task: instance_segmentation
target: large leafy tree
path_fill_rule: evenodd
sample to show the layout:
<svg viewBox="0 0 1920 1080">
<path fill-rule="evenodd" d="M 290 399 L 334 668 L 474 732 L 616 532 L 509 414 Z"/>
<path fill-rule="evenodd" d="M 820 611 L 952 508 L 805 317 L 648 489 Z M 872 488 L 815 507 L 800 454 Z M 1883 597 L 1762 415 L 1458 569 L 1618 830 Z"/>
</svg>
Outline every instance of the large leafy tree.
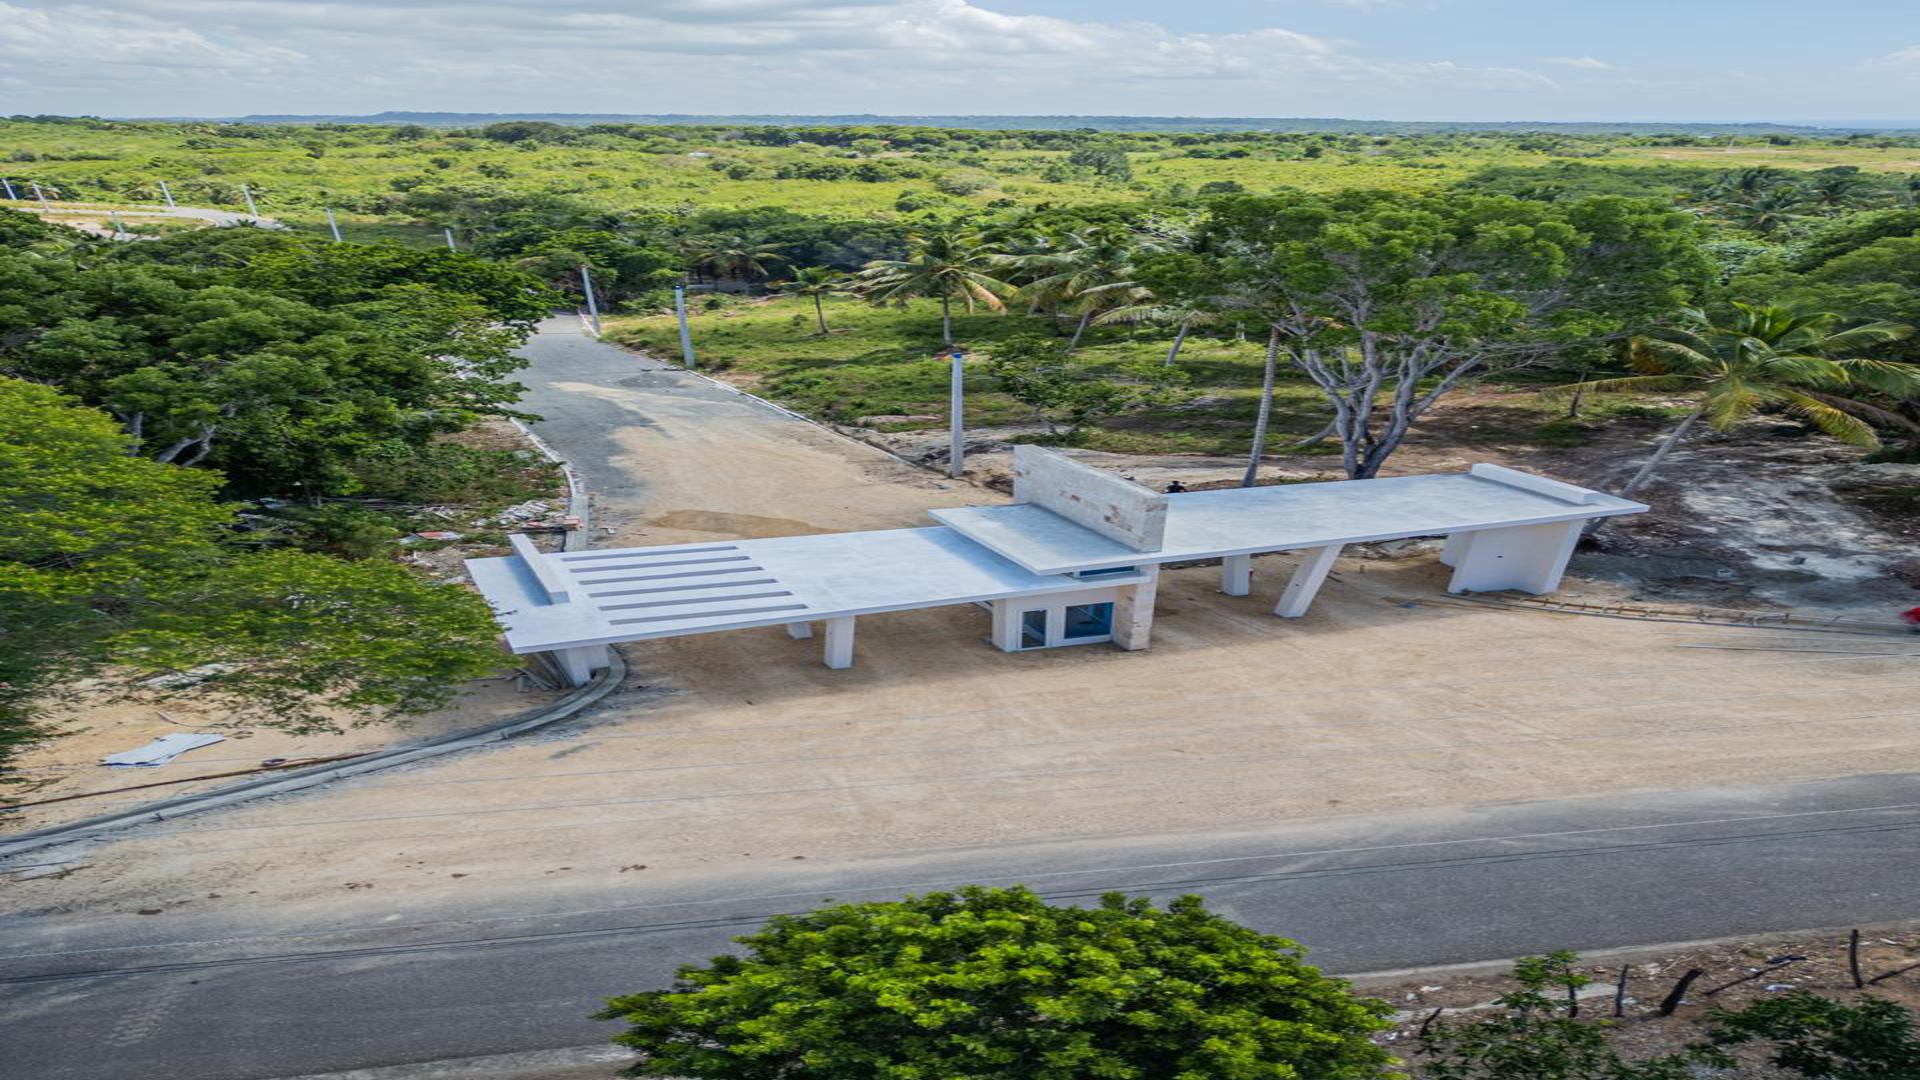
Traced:
<svg viewBox="0 0 1920 1080">
<path fill-rule="evenodd" d="M 1417 421 L 1453 390 L 1483 375 L 1539 362 L 1570 345 L 1618 336 L 1681 305 L 1685 283 L 1704 277 L 1708 269 L 1695 244 L 1697 227 L 1690 217 L 1657 204 L 1604 196 L 1553 203 L 1485 196 L 1410 197 L 1359 191 L 1331 198 L 1300 194 L 1234 200 L 1218 206 L 1200 254 L 1164 258 L 1148 285 L 1200 281 L 1248 318 L 1268 323 L 1286 359 L 1324 394 L 1334 414 L 1333 435 L 1343 441 L 1345 470 L 1353 478 L 1374 477 Z"/>
<path fill-rule="evenodd" d="M 1296 942 L 1260 934 L 1206 911 L 1198 897 L 1179 898 L 1162 911 L 1148 901 L 1110 894 L 1095 908 L 1053 907 L 1027 889 L 970 888 L 890 902 L 835 906 L 804 915 L 776 917 L 762 932 L 739 939 L 745 953 L 682 968 L 674 988 L 612 999 L 600 1018 L 625 1021 L 629 1030 L 616 1039 L 644 1055 L 629 1075 L 717 1080 L 893 1080 L 967 1077 L 976 1080 L 1359 1080 L 1386 1076 L 1387 1055 L 1369 1042 L 1385 1010 L 1302 962 Z"/>
<path fill-rule="evenodd" d="M 363 715 L 428 708 L 443 703 L 456 685 L 500 666 L 495 627 L 484 602 L 460 587 L 428 582 L 395 562 L 341 560 L 291 551 L 245 551 L 228 543 L 235 508 L 215 498 L 222 481 L 217 473 L 162 463 L 129 452 L 131 439 L 103 412 L 78 406 L 51 388 L 0 378 L 0 758 L 38 734 L 33 723 L 45 702 L 84 676 L 132 687 L 151 676 L 219 665 L 198 692 L 214 695 L 232 714 L 272 725 L 311 730 L 329 727 L 340 712 Z"/>
<path fill-rule="evenodd" d="M 1659 391 L 1694 395 L 1695 405 L 1664 438 L 1622 490 L 1627 495 L 1646 485 L 1669 455 L 1703 418 L 1716 430 L 1725 430 L 1765 408 L 1777 407 L 1803 417 L 1825 433 L 1855 446 L 1874 447 L 1880 443 L 1871 420 L 1899 420 L 1892 413 L 1860 398 L 1876 393 L 1896 400 L 1920 394 L 1920 366 L 1853 354 L 1913 335 L 1912 326 L 1884 322 L 1840 329 L 1841 317 L 1832 313 L 1802 313 L 1778 306 L 1735 303 L 1730 318 L 1716 319 L 1697 309 L 1686 310 L 1681 321 L 1660 335 L 1635 338 L 1630 355 L 1640 375 L 1589 381 L 1562 389 L 1600 392 Z"/>
<path fill-rule="evenodd" d="M 943 344 L 953 345 L 952 306 L 957 299 L 971 313 L 977 304 L 999 312 L 1015 288 L 1000 277 L 1000 250 L 977 233 L 943 227 L 909 236 L 905 258 L 872 260 L 854 279 L 853 288 L 872 303 L 904 305 L 915 299 L 936 298 L 941 306 Z"/>
</svg>

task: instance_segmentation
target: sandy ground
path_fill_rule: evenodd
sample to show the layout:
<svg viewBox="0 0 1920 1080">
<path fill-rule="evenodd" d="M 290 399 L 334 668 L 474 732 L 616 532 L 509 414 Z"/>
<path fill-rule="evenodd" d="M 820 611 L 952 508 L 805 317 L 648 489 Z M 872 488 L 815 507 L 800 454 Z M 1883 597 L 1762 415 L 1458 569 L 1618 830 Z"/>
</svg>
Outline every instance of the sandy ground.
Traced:
<svg viewBox="0 0 1920 1080">
<path fill-rule="evenodd" d="M 1101 836 L 1587 793 L 1920 770 L 1920 744 L 1912 738 L 1920 652 L 1901 639 L 1803 635 L 1468 608 L 1442 602 L 1446 571 L 1425 554 L 1397 561 L 1345 559 L 1308 618 L 1281 621 L 1268 613 L 1294 562 L 1288 555 L 1256 559 L 1253 597 L 1221 596 L 1212 567 L 1173 569 L 1162 588 L 1152 650 L 1129 654 L 1103 646 L 1006 655 L 986 645 L 987 613 L 971 606 L 862 618 L 853 670 L 821 667 L 818 641 L 792 641 L 775 628 L 628 645 L 629 685 L 580 720 L 523 741 L 149 829 L 85 848 L 73 873 L 10 887 L 23 910 L 120 912 L 240 904 L 373 908 L 409 897 L 470 900 L 740 868 L 756 862 L 919 851 L 1054 837 Z M 722 393 L 689 392 L 658 371 L 615 382 L 558 380 L 553 390 L 617 410 L 596 429 L 633 485 L 603 509 L 620 543 L 923 524 L 925 508 L 998 498 L 909 469 L 873 450 L 790 420 L 772 420 Z M 1570 580 L 1564 596 L 1618 596 L 1617 588 Z"/>
<path fill-rule="evenodd" d="M 237 724 L 206 708 L 185 701 L 160 706 L 103 700 L 81 703 L 50 718 L 54 736 L 19 755 L 17 770 L 24 783 L 8 792 L 24 804 L 63 799 L 46 805 L 25 805 L 0 813 L 0 836 L 106 813 L 144 802 L 194 793 L 252 777 L 214 775 L 256 768 L 262 761 L 281 757 L 291 761 L 365 752 L 408 741 L 434 737 L 454 731 L 483 728 L 560 697 L 558 692 L 516 688 L 510 677 L 477 682 L 445 709 L 403 720 L 353 726 L 348 720 L 339 733 L 298 735 L 246 723 Z M 101 757 L 141 746 L 156 737 L 179 732 L 207 732 L 225 736 L 226 741 L 192 750 L 164 766 L 115 769 L 98 764 Z M 90 797 L 66 800 L 62 797 L 83 793 Z M 166 786 L 124 790 L 164 782 Z"/>
</svg>

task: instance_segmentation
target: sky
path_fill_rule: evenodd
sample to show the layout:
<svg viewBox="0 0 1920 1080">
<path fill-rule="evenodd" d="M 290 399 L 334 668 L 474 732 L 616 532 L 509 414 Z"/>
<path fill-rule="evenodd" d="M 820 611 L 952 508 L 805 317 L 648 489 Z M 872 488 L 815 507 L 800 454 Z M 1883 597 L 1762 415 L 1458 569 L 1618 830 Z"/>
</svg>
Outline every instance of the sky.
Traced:
<svg viewBox="0 0 1920 1080">
<path fill-rule="evenodd" d="M 357 114 L 384 111 L 825 114 L 1034 114 L 1311 117 L 1475 121 L 1920 122 L 1920 0 L 1185 0 L 329 0 L 0 0 L 0 113 L 126 116 L 234 116 L 252 113 Z"/>
</svg>

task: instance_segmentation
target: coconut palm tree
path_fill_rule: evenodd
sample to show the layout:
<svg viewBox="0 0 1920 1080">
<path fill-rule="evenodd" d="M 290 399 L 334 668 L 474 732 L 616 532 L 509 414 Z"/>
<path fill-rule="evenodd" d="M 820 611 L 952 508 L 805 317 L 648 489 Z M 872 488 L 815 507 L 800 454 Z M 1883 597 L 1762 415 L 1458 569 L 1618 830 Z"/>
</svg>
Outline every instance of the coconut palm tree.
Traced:
<svg viewBox="0 0 1920 1080">
<path fill-rule="evenodd" d="M 1631 343 L 1630 360 L 1640 375 L 1591 381 L 1558 388 L 1554 393 L 1661 391 L 1697 394 L 1695 406 L 1662 440 L 1621 492 L 1630 495 L 1648 482 L 1667 457 L 1703 417 L 1714 430 L 1726 430 L 1764 407 L 1779 406 L 1804 417 L 1824 432 L 1853 446 L 1878 446 L 1878 438 L 1866 419 L 1904 423 L 1897 415 L 1849 395 L 1861 391 L 1899 398 L 1920 394 L 1920 367 L 1900 362 L 1853 357 L 1847 354 L 1912 335 L 1914 327 L 1881 321 L 1847 329 L 1835 329 L 1841 318 L 1834 313 L 1799 313 L 1781 306 L 1735 303 L 1732 316 L 1722 324 L 1697 308 L 1685 311 L 1681 323 L 1662 336 L 1637 338 Z"/>
<path fill-rule="evenodd" d="M 774 264 L 787 262 L 780 249 L 784 245 L 755 243 L 736 235 L 714 235 L 693 238 L 684 242 L 683 247 L 696 271 L 709 275 L 716 280 L 732 278 L 747 282 L 766 277 Z"/>
<path fill-rule="evenodd" d="M 1170 366 L 1175 363 L 1192 328 L 1214 324 L 1220 320 L 1218 312 L 1190 301 L 1179 301 L 1168 303 L 1150 301 L 1113 308 L 1093 318 L 1093 325 L 1148 322 L 1174 326 L 1175 334 L 1163 364 Z"/>
<path fill-rule="evenodd" d="M 1723 204 L 1722 215 L 1733 223 L 1763 235 L 1771 235 L 1776 231 L 1808 216 L 1807 211 L 1810 205 L 1806 192 L 1802 189 L 1792 185 L 1778 185 L 1766 188 Z"/>
<path fill-rule="evenodd" d="M 852 290 L 875 304 L 891 303 L 903 306 L 913 299 L 937 298 L 941 304 L 943 344 L 952 346 L 952 304 L 960 299 L 970 314 L 977 304 L 998 312 L 1004 309 L 1004 298 L 1016 290 L 995 274 L 1001 263 L 998 250 L 976 233 L 946 227 L 909 235 L 907 258 L 870 261 L 853 279 Z"/>
<path fill-rule="evenodd" d="M 1136 281 L 1133 261 L 1139 249 L 1132 236 L 1113 230 L 1091 230 L 1069 234 L 1056 249 L 1007 260 L 1007 264 L 1029 279 L 1022 291 L 1037 308 L 1067 311 L 1080 317 L 1065 352 L 1071 355 L 1096 317 L 1110 310 L 1143 304 L 1153 299 L 1150 291 Z"/>
<path fill-rule="evenodd" d="M 793 280 L 780 286 L 781 290 L 793 295 L 810 297 L 813 301 L 820 335 L 826 335 L 829 331 L 824 315 L 823 301 L 826 296 L 845 292 L 847 288 L 846 274 L 828 267 L 816 266 L 799 269 L 795 272 Z"/>
</svg>

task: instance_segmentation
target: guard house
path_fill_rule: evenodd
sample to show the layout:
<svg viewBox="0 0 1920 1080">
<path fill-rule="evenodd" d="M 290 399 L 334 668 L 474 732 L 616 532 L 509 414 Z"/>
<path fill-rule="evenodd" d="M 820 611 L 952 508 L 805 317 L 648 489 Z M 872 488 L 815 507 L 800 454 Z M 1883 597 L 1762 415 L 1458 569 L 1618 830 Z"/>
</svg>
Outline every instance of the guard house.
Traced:
<svg viewBox="0 0 1920 1080">
<path fill-rule="evenodd" d="M 1242 597 L 1252 590 L 1251 555 L 1289 550 L 1302 556 L 1272 610 L 1280 618 L 1302 617 L 1346 544 L 1426 536 L 1446 537 L 1441 561 L 1454 569 L 1448 591 L 1554 592 L 1583 527 L 1593 519 L 1645 512 L 1646 505 L 1501 466 L 1480 463 L 1465 473 L 1245 488 L 1164 495 L 1038 447 L 1016 447 L 1014 503 L 932 511 L 933 527 L 560 553 L 540 553 L 525 536 L 513 535 L 514 555 L 467 561 L 470 574 L 494 609 L 515 654 L 543 653 L 576 685 L 607 664 L 609 644 L 758 627 L 782 627 L 794 639 L 822 635 L 828 668 L 852 666 L 856 621 L 861 615 L 972 603 L 991 611 L 991 644 L 1007 652 L 1107 642 L 1129 650 L 1148 647 L 1158 575 L 1164 564 L 1220 559 L 1222 592 Z"/>
</svg>

